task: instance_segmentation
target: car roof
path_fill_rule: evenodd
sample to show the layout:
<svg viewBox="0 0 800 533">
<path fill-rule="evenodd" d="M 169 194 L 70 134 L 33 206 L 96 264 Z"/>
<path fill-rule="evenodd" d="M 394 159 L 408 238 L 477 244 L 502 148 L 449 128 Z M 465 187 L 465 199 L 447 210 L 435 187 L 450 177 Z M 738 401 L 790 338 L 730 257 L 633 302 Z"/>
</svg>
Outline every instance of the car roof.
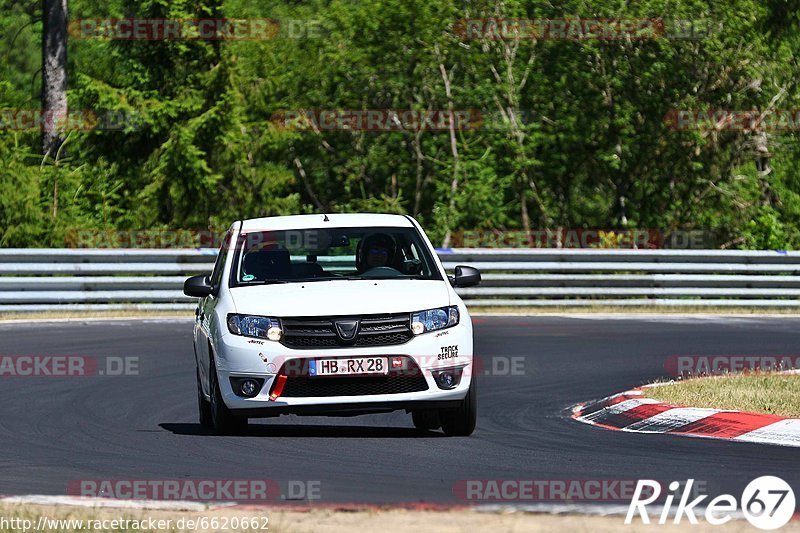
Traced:
<svg viewBox="0 0 800 533">
<path fill-rule="evenodd" d="M 333 227 L 414 227 L 408 216 L 393 214 L 363 213 L 347 213 L 343 214 L 326 214 L 300 215 L 269 217 L 243 220 L 241 232 L 246 232 L 270 230 L 288 230 Z M 326 216 L 329 221 L 324 221 Z"/>
</svg>

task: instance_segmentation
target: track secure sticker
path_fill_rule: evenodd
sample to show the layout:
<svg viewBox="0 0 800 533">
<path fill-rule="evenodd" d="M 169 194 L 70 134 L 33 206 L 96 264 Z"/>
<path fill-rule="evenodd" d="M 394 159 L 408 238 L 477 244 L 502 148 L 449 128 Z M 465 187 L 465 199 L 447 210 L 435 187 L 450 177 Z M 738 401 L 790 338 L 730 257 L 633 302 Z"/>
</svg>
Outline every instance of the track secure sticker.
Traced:
<svg viewBox="0 0 800 533">
<path fill-rule="evenodd" d="M 459 357 L 458 356 L 458 345 L 454 345 L 450 346 L 445 346 L 441 347 L 441 352 L 438 356 L 438 360 L 445 360 Z"/>
</svg>

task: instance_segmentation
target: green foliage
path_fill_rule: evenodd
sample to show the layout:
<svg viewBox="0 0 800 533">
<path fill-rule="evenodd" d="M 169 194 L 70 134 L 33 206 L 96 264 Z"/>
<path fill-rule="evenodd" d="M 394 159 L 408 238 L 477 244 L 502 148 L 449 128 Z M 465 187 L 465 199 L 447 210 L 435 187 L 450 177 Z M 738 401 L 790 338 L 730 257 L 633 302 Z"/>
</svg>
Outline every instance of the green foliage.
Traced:
<svg viewBox="0 0 800 533">
<path fill-rule="evenodd" d="M 221 229 L 240 218 L 310 212 L 377 211 L 413 214 L 422 220 L 436 244 L 461 230 L 518 230 L 552 228 L 637 228 L 706 230 L 712 246 L 782 249 L 800 248 L 800 145 L 797 131 L 768 133 L 770 172 L 756 172 L 755 134 L 745 131 L 675 130 L 668 117 L 677 110 L 799 108 L 797 15 L 778 0 L 644 0 L 640 2 L 566 0 L 555 5 L 519 1 L 458 3 L 445 0 L 309 0 L 305 2 L 225 0 L 114 0 L 103 6 L 84 0 L 70 0 L 70 19 L 135 17 L 157 19 L 268 18 L 280 21 L 280 32 L 270 40 L 182 41 L 71 40 L 69 46 L 69 106 L 122 120 L 118 128 L 71 132 L 60 160 L 42 162 L 37 131 L 0 131 L 0 246 L 60 246 L 71 229 Z M 667 33 L 643 39 L 533 40 L 466 39 L 457 29 L 460 18 L 549 19 L 665 19 Z M 456 131 L 454 146 L 449 131 L 382 131 L 292 129 L 276 119 L 286 110 L 404 110 L 445 112 L 450 109 L 478 112 L 484 126 Z M 39 6 L 10 3 L 2 12 L 0 108 L 38 108 L 41 28 Z M 692 21 L 699 35 L 678 35 L 676 21 Z"/>
</svg>

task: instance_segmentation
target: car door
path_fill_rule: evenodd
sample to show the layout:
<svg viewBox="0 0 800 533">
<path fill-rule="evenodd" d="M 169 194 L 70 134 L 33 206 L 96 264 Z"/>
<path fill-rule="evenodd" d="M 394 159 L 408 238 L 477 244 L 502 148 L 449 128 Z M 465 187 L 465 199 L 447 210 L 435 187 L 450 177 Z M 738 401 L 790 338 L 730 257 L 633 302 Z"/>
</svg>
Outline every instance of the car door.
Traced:
<svg viewBox="0 0 800 533">
<path fill-rule="evenodd" d="M 198 367 L 202 383 L 208 384 L 210 354 L 209 345 L 212 341 L 212 322 L 214 315 L 214 310 L 219 300 L 219 289 L 224 281 L 223 275 L 227 259 L 230 252 L 233 240 L 235 226 L 232 226 L 226 234 L 217 256 L 213 270 L 210 277 L 211 283 L 217 290 L 200 301 L 196 311 L 195 346 Z"/>
</svg>

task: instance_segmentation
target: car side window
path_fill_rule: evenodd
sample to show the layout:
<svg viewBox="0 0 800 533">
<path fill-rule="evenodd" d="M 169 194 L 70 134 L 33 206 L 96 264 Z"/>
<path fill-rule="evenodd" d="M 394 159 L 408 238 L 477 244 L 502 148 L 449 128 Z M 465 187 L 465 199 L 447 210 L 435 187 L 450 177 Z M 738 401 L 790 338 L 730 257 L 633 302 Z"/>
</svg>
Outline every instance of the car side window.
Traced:
<svg viewBox="0 0 800 533">
<path fill-rule="evenodd" d="M 227 257 L 230 250 L 230 246 L 232 237 L 232 231 L 229 230 L 224 239 L 216 260 L 211 276 L 211 284 L 215 287 L 219 287 L 222 279 L 222 275 Z"/>
</svg>

